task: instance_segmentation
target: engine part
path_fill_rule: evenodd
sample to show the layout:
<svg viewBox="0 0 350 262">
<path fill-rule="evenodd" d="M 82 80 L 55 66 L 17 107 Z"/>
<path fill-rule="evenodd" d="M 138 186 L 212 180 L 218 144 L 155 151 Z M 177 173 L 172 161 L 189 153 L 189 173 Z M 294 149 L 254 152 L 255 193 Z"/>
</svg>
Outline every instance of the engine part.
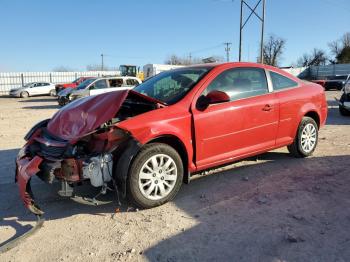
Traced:
<svg viewBox="0 0 350 262">
<path fill-rule="evenodd" d="M 112 178 L 113 158 L 111 154 L 103 154 L 91 158 L 83 162 L 83 167 L 82 169 L 84 178 L 90 179 L 91 184 L 96 187 L 99 187 L 104 185 L 110 181 L 112 180 Z"/>
</svg>

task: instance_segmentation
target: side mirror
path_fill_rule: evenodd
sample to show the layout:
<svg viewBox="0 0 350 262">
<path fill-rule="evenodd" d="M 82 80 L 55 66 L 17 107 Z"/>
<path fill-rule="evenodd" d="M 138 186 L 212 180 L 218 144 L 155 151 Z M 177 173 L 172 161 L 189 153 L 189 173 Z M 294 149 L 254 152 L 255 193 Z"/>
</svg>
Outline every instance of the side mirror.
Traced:
<svg viewBox="0 0 350 262">
<path fill-rule="evenodd" d="M 95 89 L 95 86 L 93 85 L 92 84 L 89 88 L 89 90 L 91 90 Z"/>
<path fill-rule="evenodd" d="M 221 91 L 215 90 L 214 90 L 210 92 L 205 96 L 203 95 L 198 98 L 196 106 L 198 110 L 202 111 L 206 109 L 210 104 L 216 104 L 230 101 L 230 98 L 227 93 Z"/>
</svg>

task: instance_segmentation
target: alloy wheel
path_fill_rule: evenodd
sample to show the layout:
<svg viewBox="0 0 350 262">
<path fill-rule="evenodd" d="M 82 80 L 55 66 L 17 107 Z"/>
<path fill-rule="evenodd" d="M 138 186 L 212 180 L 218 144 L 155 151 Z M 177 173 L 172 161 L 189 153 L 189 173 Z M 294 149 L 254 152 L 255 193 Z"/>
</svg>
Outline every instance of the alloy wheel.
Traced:
<svg viewBox="0 0 350 262">
<path fill-rule="evenodd" d="M 138 184 L 142 195 L 148 199 L 153 200 L 157 200 L 162 199 L 169 195 L 173 189 L 176 183 L 178 175 L 177 174 L 177 167 L 175 161 L 169 155 L 163 154 L 157 154 L 150 157 L 143 165 L 139 173 Z"/>
<path fill-rule="evenodd" d="M 306 125 L 305 125 L 302 131 L 301 136 L 301 146 L 303 150 L 307 153 L 311 152 L 314 148 L 316 146 L 317 138 L 317 132 L 316 128 L 313 124 L 309 123 Z"/>
</svg>

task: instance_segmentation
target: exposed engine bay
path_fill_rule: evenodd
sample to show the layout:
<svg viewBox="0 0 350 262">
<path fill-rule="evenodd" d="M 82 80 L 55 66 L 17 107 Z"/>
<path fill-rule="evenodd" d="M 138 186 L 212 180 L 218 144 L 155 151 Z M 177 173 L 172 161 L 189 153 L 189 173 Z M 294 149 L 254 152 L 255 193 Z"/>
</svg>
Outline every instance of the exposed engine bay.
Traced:
<svg viewBox="0 0 350 262">
<path fill-rule="evenodd" d="M 89 180 L 92 186 L 101 188 L 105 191 L 111 181 L 115 190 L 121 189 L 125 196 L 124 185 L 127 174 L 127 168 L 132 158 L 141 146 L 128 131 L 118 127 L 118 123 L 127 119 L 164 106 L 133 91 L 125 90 L 84 98 L 73 102 L 60 110 L 49 120 L 44 120 L 33 127 L 25 137 L 27 143 L 18 154 L 16 162 L 16 180 L 19 186 L 21 197 L 26 207 L 37 216 L 44 213 L 35 202 L 30 186 L 30 179 L 34 174 L 47 183 L 52 183 L 56 178 L 66 185 L 61 195 L 69 196 L 70 186 Z"/>
</svg>

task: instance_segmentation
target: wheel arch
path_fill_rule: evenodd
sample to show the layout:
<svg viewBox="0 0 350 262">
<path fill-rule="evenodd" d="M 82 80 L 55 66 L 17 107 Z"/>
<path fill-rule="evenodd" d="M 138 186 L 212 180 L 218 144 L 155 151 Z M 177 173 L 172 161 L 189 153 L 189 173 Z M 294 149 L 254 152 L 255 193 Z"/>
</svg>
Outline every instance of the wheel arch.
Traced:
<svg viewBox="0 0 350 262">
<path fill-rule="evenodd" d="M 304 117 L 309 117 L 313 119 L 316 123 L 318 127 L 319 130 L 320 126 L 320 118 L 319 114 L 315 111 L 313 110 L 311 110 L 304 114 Z"/>
</svg>

